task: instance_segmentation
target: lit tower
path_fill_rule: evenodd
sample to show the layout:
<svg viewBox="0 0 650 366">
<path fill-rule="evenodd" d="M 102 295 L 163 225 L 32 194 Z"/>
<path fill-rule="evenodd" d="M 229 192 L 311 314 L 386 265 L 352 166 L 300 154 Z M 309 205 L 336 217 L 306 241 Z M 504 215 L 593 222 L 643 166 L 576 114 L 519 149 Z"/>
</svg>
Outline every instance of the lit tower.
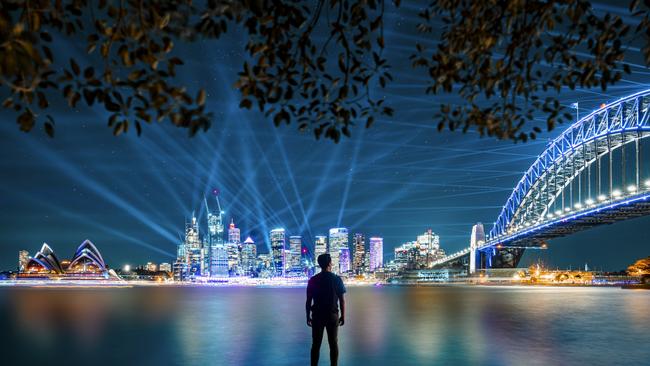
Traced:
<svg viewBox="0 0 650 366">
<path fill-rule="evenodd" d="M 218 196 L 218 190 L 214 189 L 212 193 L 215 197 L 217 204 L 218 211 L 212 213 L 210 210 L 206 199 L 204 198 L 207 213 L 208 229 L 208 242 L 209 248 L 208 253 L 209 273 L 212 277 L 217 276 L 222 277 L 228 275 L 228 262 L 227 254 L 223 239 L 224 229 L 222 218 L 224 213 L 221 208 Z"/>
<path fill-rule="evenodd" d="M 198 223 L 194 214 L 193 214 L 190 222 L 186 222 L 184 243 L 187 255 L 188 275 L 191 277 L 196 277 L 201 276 L 201 271 L 204 262 L 203 260 L 202 245 L 200 240 Z"/>
<path fill-rule="evenodd" d="M 324 254 L 328 252 L 327 243 L 327 237 L 325 236 L 315 236 L 314 249 L 314 263 L 318 264 L 317 263 L 317 259 L 319 255 Z"/>
<path fill-rule="evenodd" d="M 292 272 L 301 272 L 301 260 L 302 236 L 290 236 L 289 243 L 290 255 L 288 259 L 290 263 L 290 267 Z"/>
<path fill-rule="evenodd" d="M 445 252 L 440 249 L 440 239 L 438 235 L 433 232 L 431 228 L 429 228 L 421 235 L 417 236 L 418 256 L 418 264 L 422 266 L 429 267 L 431 266 L 432 262 L 443 257 Z"/>
<path fill-rule="evenodd" d="M 340 261 L 341 249 L 347 249 L 348 251 L 347 260 L 349 260 L 348 233 L 347 228 L 331 228 L 329 231 L 329 253 L 332 259 L 332 271 L 336 274 L 341 273 L 341 265 Z M 349 261 L 346 265 L 349 270 Z"/>
<path fill-rule="evenodd" d="M 245 275 L 250 276 L 253 274 L 254 269 L 256 266 L 256 259 L 257 255 L 256 250 L 256 246 L 254 242 L 250 236 L 244 241 L 242 248 L 241 259 L 241 266 L 243 271 Z"/>
<path fill-rule="evenodd" d="M 236 274 L 239 270 L 240 264 L 240 256 L 239 249 L 241 241 L 240 238 L 240 229 L 235 226 L 233 218 L 229 224 L 228 237 L 228 244 L 227 242 L 226 247 L 228 258 L 228 266 L 229 270 L 232 274 Z"/>
<path fill-rule="evenodd" d="M 382 267 L 383 267 L 383 238 L 379 237 L 371 237 L 369 240 L 370 252 L 369 271 L 373 272 Z"/>
<path fill-rule="evenodd" d="M 362 274 L 366 255 L 365 244 L 365 239 L 364 235 L 360 233 L 356 233 L 354 236 L 354 247 L 353 270 L 355 274 Z"/>
<path fill-rule="evenodd" d="M 272 264 L 274 276 L 278 277 L 280 276 L 284 276 L 285 272 L 285 230 L 282 228 L 277 228 L 270 231 L 270 238 L 272 254 Z"/>
<path fill-rule="evenodd" d="M 483 224 L 479 222 L 472 227 L 472 231 L 470 241 L 470 258 L 469 273 L 473 275 L 476 271 L 477 262 L 480 254 L 477 250 L 485 241 L 485 234 Z"/>
</svg>

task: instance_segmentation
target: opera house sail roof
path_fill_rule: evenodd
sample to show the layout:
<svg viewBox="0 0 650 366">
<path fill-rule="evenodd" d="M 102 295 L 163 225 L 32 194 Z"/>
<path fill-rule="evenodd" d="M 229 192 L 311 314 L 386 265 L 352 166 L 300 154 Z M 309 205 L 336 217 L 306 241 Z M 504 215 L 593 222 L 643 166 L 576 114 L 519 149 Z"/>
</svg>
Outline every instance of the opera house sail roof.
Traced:
<svg viewBox="0 0 650 366">
<path fill-rule="evenodd" d="M 114 271 L 108 268 L 101 254 L 95 245 L 89 240 L 84 240 L 77 248 L 72 258 L 73 259 L 60 261 L 50 246 L 45 242 L 41 248 L 28 262 L 24 270 L 19 273 L 18 278 L 44 278 L 71 279 L 110 279 L 114 280 L 119 278 Z"/>
</svg>

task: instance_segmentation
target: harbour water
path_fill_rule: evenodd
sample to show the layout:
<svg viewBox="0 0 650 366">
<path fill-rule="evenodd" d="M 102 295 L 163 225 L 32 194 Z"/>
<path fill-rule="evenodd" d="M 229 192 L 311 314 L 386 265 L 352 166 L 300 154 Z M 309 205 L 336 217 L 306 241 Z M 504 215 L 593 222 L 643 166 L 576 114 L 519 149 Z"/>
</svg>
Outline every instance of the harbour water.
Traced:
<svg viewBox="0 0 650 366">
<path fill-rule="evenodd" d="M 505 287 L 349 287 L 347 297 L 348 306 L 347 323 L 340 330 L 340 365 L 582 365 L 649 364 L 650 353 L 650 291 L 623 290 L 615 288 Z M 310 330 L 304 322 L 304 288 L 275 288 L 138 287 L 134 288 L 84 289 L 0 288 L 0 327 L 2 334 L 0 345 L 0 365 L 60 365 L 305 365 L 309 364 Z M 321 365 L 329 364 L 326 341 L 321 351 Z"/>
</svg>

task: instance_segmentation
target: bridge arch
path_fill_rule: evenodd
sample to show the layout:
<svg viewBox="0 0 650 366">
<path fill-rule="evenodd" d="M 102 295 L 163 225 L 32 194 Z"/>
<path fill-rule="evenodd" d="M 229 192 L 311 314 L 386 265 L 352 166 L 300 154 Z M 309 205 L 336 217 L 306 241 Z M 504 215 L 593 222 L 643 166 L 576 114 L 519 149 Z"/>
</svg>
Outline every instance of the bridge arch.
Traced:
<svg viewBox="0 0 650 366">
<path fill-rule="evenodd" d="M 580 119 L 547 145 L 546 149 L 531 166 L 517 184 L 500 213 L 487 238 L 487 242 L 498 242 L 499 238 L 508 237 L 528 228 L 606 203 L 622 200 L 650 190 L 650 183 L 643 173 L 641 149 L 642 140 L 650 135 L 650 89 L 620 99 L 603 107 Z M 633 176 L 628 184 L 626 164 L 633 160 Z M 619 155 L 622 161 L 622 172 L 614 171 L 614 159 Z M 615 173 L 623 184 L 615 190 L 613 185 Z M 607 181 L 603 190 L 603 162 L 606 166 Z M 625 148 L 631 145 L 635 146 L 632 156 Z M 577 200 L 573 197 L 574 193 L 578 195 Z"/>
</svg>

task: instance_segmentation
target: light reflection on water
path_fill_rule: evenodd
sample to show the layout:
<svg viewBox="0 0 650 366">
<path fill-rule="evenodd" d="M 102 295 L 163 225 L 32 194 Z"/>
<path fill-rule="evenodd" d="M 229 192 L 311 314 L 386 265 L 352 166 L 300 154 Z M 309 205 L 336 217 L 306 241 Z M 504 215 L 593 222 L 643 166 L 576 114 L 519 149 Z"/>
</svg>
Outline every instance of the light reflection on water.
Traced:
<svg viewBox="0 0 650 366">
<path fill-rule="evenodd" d="M 350 287 L 347 295 L 348 305 L 347 323 L 340 331 L 341 365 L 507 365 L 648 364 L 650 356 L 650 291 L 634 291 L 611 288 L 520 288 L 382 287 Z M 127 288 L 120 289 L 0 289 L 0 327 L 3 337 L 0 348 L 0 364 L 96 365 L 308 365 L 310 330 L 304 323 L 304 288 Z M 327 345 L 322 348 L 322 365 L 327 359 Z"/>
</svg>

